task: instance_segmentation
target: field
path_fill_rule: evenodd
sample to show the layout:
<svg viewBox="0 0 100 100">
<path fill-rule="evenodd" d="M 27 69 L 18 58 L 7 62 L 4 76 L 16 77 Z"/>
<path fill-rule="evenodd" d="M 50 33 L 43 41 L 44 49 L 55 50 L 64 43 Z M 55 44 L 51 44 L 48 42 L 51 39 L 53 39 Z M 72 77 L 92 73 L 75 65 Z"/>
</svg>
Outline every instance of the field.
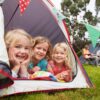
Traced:
<svg viewBox="0 0 100 100">
<path fill-rule="evenodd" d="M 3 98 L 0 98 L 0 100 L 100 100 L 100 78 L 99 80 L 100 76 L 100 67 L 93 66 L 89 65 L 83 65 L 85 69 L 88 74 L 88 75 L 94 86 L 94 88 L 87 89 L 83 89 L 69 90 L 62 91 L 58 92 L 48 93 L 38 93 L 24 94 L 11 96 Z"/>
</svg>

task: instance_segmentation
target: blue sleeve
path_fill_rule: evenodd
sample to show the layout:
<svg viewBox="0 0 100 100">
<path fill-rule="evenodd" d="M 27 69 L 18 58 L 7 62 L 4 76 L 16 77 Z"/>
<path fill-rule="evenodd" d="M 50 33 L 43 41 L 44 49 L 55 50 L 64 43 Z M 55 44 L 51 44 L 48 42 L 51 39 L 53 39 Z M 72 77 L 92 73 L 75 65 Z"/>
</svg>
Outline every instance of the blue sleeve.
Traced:
<svg viewBox="0 0 100 100">
<path fill-rule="evenodd" d="M 32 69 L 34 65 L 32 64 L 34 63 L 30 63 L 28 67 L 30 69 Z"/>
<path fill-rule="evenodd" d="M 47 71 L 47 65 L 48 63 L 46 59 L 42 59 L 38 64 L 38 65 L 41 69 L 41 71 Z"/>
</svg>

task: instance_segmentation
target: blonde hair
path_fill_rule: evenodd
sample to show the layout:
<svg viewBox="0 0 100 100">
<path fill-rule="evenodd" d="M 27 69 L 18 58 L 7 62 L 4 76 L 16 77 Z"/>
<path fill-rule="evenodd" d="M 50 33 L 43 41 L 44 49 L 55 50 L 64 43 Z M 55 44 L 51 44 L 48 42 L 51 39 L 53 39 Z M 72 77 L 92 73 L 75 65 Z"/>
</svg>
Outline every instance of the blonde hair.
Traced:
<svg viewBox="0 0 100 100">
<path fill-rule="evenodd" d="M 32 40 L 32 45 L 33 43 L 32 47 L 34 48 L 37 44 L 42 43 L 48 43 L 48 47 L 49 46 L 47 51 L 46 58 L 48 60 L 51 58 L 52 46 L 48 38 L 43 36 L 36 36 L 38 37 L 34 37 Z"/>
<path fill-rule="evenodd" d="M 61 42 L 56 44 L 55 45 L 53 49 L 52 56 L 52 60 L 53 58 L 53 54 L 56 52 L 57 48 L 62 48 L 64 51 L 66 56 L 65 63 L 64 61 L 65 66 L 68 66 L 69 68 L 70 61 L 68 53 L 68 49 L 69 51 L 67 44 L 65 42 Z"/>
<path fill-rule="evenodd" d="M 25 36 L 29 39 L 30 43 L 31 46 L 31 43 L 32 38 L 25 30 L 21 29 L 13 29 L 15 30 L 11 30 L 6 33 L 4 39 L 5 37 L 5 41 L 7 49 L 12 45 L 16 45 L 15 44 L 19 39 L 18 35 L 23 36 Z"/>
</svg>

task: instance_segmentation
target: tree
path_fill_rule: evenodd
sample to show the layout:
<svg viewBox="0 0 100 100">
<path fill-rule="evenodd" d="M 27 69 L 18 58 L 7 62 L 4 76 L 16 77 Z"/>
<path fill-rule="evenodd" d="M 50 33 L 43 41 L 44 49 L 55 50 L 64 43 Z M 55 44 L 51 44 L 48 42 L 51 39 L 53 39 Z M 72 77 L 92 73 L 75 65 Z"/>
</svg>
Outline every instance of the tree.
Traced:
<svg viewBox="0 0 100 100">
<path fill-rule="evenodd" d="M 95 2 L 96 10 L 95 8 L 96 14 L 95 19 L 98 19 L 95 21 L 100 22 L 100 18 L 98 18 L 98 15 L 100 11 L 100 0 L 96 0 L 96 4 Z"/>
<path fill-rule="evenodd" d="M 75 44 L 80 48 L 78 49 L 82 49 L 82 43 L 91 42 L 85 39 L 84 38 L 84 37 L 86 30 L 85 26 L 81 23 L 78 23 L 77 16 L 82 11 L 84 11 L 83 21 L 84 19 L 84 21 L 89 23 L 93 25 L 96 25 L 97 21 L 95 20 L 97 20 L 95 16 L 93 16 L 91 12 L 86 10 L 86 8 L 88 4 L 90 1 L 91 0 L 63 0 L 62 4 L 61 2 L 61 7 L 63 11 L 63 14 L 67 17 L 66 21 L 67 19 L 67 26 L 71 26 L 69 28 L 71 36 L 72 35 L 75 42 L 74 41 L 74 46 L 75 48 Z M 83 42 L 78 42 L 80 41 L 85 41 Z M 99 9 L 100 6 L 98 6 Z M 99 0 L 97 1 L 100 2 Z M 99 5 L 99 3 L 97 4 Z"/>
</svg>

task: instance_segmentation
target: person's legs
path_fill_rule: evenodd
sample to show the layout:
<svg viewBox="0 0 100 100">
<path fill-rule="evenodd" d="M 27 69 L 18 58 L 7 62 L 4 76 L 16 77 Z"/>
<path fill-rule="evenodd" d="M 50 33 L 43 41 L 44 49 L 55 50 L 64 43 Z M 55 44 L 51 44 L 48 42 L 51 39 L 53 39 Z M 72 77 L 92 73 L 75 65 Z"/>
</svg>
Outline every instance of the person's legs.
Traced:
<svg viewBox="0 0 100 100">
<path fill-rule="evenodd" d="M 87 61 L 85 62 L 86 64 L 90 64 L 90 59 L 88 58 L 84 59 Z"/>
<path fill-rule="evenodd" d="M 91 59 L 90 57 L 91 63 L 91 64 L 96 65 L 96 60 L 97 58 L 96 57 L 92 57 Z"/>
<path fill-rule="evenodd" d="M 96 65 L 95 64 L 95 58 L 86 58 L 85 61 L 86 59 L 86 64 Z"/>
</svg>

